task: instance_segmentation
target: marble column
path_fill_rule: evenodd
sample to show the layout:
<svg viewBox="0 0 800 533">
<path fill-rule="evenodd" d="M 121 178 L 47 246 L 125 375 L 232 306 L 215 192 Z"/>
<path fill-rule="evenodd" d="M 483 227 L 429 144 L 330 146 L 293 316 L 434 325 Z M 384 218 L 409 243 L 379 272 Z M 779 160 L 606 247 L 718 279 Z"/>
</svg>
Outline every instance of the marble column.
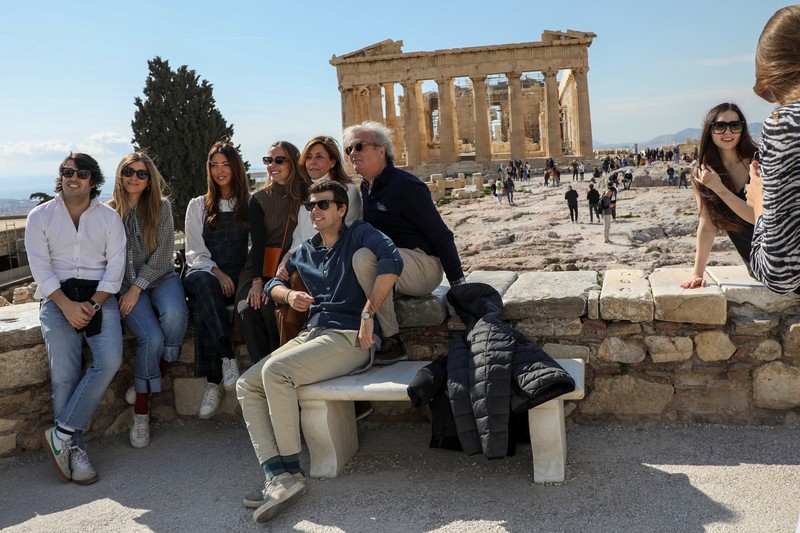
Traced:
<svg viewBox="0 0 800 533">
<path fill-rule="evenodd" d="M 379 84 L 370 84 L 367 88 L 369 92 L 369 114 L 370 120 L 384 123 L 383 107 L 381 85 Z"/>
<path fill-rule="evenodd" d="M 491 161 L 492 156 L 491 151 L 487 97 L 486 80 L 485 76 L 470 77 L 473 85 L 475 128 L 475 145 L 476 159 L 478 162 Z"/>
<path fill-rule="evenodd" d="M 510 111 L 509 115 L 511 160 L 525 160 L 525 139 L 524 118 L 522 100 L 522 91 L 520 73 L 507 73 L 509 92 L 509 107 Z"/>
<path fill-rule="evenodd" d="M 438 130 L 440 149 L 440 163 L 454 163 L 459 161 L 456 127 L 456 118 L 454 105 L 455 99 L 453 82 L 453 78 L 445 78 L 435 80 L 438 86 L 439 100 L 439 119 Z"/>
<path fill-rule="evenodd" d="M 356 124 L 355 117 L 355 105 L 354 92 L 352 87 L 340 87 L 342 106 L 342 122 L 343 128 Z"/>
<path fill-rule="evenodd" d="M 553 69 L 549 69 L 541 72 L 544 76 L 546 111 L 547 141 L 545 157 L 558 158 L 563 155 L 560 125 L 560 113 L 559 104 L 558 83 L 556 78 L 557 70 Z"/>
<path fill-rule="evenodd" d="M 417 81 L 416 84 L 414 94 L 417 104 L 417 116 L 418 122 L 420 163 L 425 163 L 429 162 L 429 152 L 428 147 L 430 142 L 432 142 L 432 129 L 430 109 L 426 109 L 422 87 L 422 81 Z"/>
<path fill-rule="evenodd" d="M 587 75 L 588 67 L 581 67 L 573 70 L 577 91 L 577 146 L 579 155 L 584 158 L 589 158 L 593 156 L 593 143 Z"/>
<path fill-rule="evenodd" d="M 385 99 L 385 125 L 392 130 L 392 137 L 395 150 L 398 156 L 404 152 L 405 148 L 402 136 L 399 133 L 397 126 L 396 101 L 394 91 L 394 83 L 384 83 L 383 87 Z"/>
<path fill-rule="evenodd" d="M 408 166 L 418 165 L 421 161 L 420 150 L 420 138 L 418 101 L 416 97 L 417 90 L 421 82 L 415 81 L 404 81 L 402 84 L 404 91 L 404 114 L 405 142 Z"/>
</svg>

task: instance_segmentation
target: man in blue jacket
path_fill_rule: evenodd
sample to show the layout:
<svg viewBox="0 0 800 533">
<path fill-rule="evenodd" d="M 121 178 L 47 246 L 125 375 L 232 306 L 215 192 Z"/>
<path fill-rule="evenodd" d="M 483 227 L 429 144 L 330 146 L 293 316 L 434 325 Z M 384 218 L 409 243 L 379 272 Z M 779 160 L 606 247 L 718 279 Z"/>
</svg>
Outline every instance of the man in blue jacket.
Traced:
<svg viewBox="0 0 800 533">
<path fill-rule="evenodd" d="M 403 258 L 404 268 L 395 285 L 395 291 L 399 294 L 419 297 L 429 294 L 440 284 L 444 273 L 451 286 L 461 285 L 465 280 L 453 233 L 446 225 L 432 200 L 428 187 L 415 176 L 394 166 L 396 156 L 392 141 L 391 130 L 379 122 L 368 121 L 345 129 L 343 135 L 345 151 L 350 158 L 355 171 L 363 178 L 361 186 L 364 220 L 393 240 Z M 375 364 L 388 364 L 406 358 L 394 309 L 394 301 L 391 292 L 376 313 L 383 333 L 383 342 L 375 357 Z M 375 257 L 367 250 L 361 250 L 354 255 L 353 266 L 365 294 L 371 292 L 375 277 Z"/>
</svg>

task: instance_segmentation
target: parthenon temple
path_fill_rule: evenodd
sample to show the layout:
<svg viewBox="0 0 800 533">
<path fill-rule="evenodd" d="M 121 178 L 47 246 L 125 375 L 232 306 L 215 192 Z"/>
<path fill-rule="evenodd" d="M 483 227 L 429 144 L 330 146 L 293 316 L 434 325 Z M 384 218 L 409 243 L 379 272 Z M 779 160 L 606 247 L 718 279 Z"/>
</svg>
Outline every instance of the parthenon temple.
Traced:
<svg viewBox="0 0 800 533">
<path fill-rule="evenodd" d="M 469 161 L 485 165 L 494 160 L 530 160 L 538 158 L 592 158 L 592 139 L 589 95 L 587 82 L 588 50 L 597 34 L 569 30 L 543 32 L 541 41 L 533 42 L 406 53 L 402 51 L 403 42 L 389 39 L 341 56 L 333 56 L 329 62 L 336 67 L 342 106 L 342 123 L 344 127 L 368 120 L 383 122 L 394 131 L 398 164 L 413 167 L 424 165 L 448 166 Z"/>
</svg>

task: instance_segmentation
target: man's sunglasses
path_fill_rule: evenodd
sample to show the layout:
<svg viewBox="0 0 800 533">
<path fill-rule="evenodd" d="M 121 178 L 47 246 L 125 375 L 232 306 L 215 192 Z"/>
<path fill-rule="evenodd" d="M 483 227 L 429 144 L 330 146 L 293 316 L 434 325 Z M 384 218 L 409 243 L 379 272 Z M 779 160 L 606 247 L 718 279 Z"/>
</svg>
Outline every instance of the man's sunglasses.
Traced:
<svg viewBox="0 0 800 533">
<path fill-rule="evenodd" d="M 78 170 L 66 167 L 62 167 L 60 170 L 60 175 L 64 178 L 70 178 L 77 173 L 77 177 L 82 180 L 88 179 L 91 175 L 91 170 Z"/>
<path fill-rule="evenodd" d="M 283 156 L 279 156 L 275 157 L 266 156 L 262 158 L 262 162 L 266 165 L 274 164 L 281 165 L 287 161 L 287 157 Z"/>
<path fill-rule="evenodd" d="M 142 181 L 150 178 L 150 172 L 146 170 L 142 169 L 139 170 L 135 170 L 130 167 L 126 166 L 120 172 L 123 177 L 129 178 L 135 175 L 140 181 Z"/>
<path fill-rule="evenodd" d="M 741 133 L 744 128 L 744 121 L 739 120 L 728 122 L 718 121 L 712 122 L 711 127 L 713 133 L 717 134 L 721 134 L 725 133 L 726 129 L 730 129 L 731 133 Z"/>
<path fill-rule="evenodd" d="M 364 149 L 365 146 L 377 146 L 375 143 L 358 142 L 353 145 L 349 146 L 345 148 L 345 154 L 350 155 L 353 151 L 360 152 Z"/>
<path fill-rule="evenodd" d="M 325 200 L 315 201 L 308 201 L 303 204 L 307 211 L 312 212 L 315 206 L 319 208 L 320 210 L 324 211 L 328 209 L 332 203 L 338 203 L 333 200 L 329 200 Z"/>
</svg>

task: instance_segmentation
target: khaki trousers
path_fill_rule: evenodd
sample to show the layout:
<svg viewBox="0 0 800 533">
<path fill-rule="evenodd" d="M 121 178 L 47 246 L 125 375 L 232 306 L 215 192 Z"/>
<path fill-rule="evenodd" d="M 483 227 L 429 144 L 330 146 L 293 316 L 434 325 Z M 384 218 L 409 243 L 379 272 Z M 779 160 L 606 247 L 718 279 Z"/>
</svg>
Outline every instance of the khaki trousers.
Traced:
<svg viewBox="0 0 800 533">
<path fill-rule="evenodd" d="M 237 381 L 237 395 L 254 450 L 260 465 L 275 456 L 289 456 L 300 452 L 301 446 L 299 412 L 296 387 L 329 379 L 347 374 L 367 364 L 370 356 L 369 351 L 358 347 L 357 331 L 314 328 L 304 331 L 250 368 Z"/>
<path fill-rule="evenodd" d="M 398 294 L 418 297 L 428 295 L 442 283 L 443 270 L 439 257 L 428 255 L 419 249 L 409 249 L 397 248 L 404 262 L 403 270 L 395 284 L 395 290 Z M 375 282 L 377 266 L 377 258 L 368 248 L 361 248 L 354 254 L 352 263 L 357 279 L 367 298 L 371 293 Z M 391 291 L 375 314 L 380 324 L 383 339 L 399 333 L 399 327 L 394 307 L 393 294 Z"/>
</svg>

